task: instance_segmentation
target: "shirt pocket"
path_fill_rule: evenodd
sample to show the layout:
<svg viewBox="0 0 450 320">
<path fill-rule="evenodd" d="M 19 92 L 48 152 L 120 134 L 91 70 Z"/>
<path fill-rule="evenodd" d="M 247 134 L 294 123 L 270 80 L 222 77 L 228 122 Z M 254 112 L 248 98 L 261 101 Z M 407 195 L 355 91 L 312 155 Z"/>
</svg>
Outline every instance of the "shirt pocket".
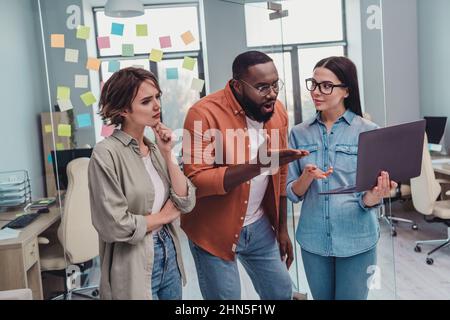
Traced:
<svg viewBox="0 0 450 320">
<path fill-rule="evenodd" d="M 309 155 L 300 159 L 300 164 L 302 172 L 303 171 L 306 165 L 311 164 L 316 165 L 320 165 L 316 162 L 318 162 L 318 144 L 310 144 L 306 145 L 301 145 L 296 148 L 299 150 L 305 150 L 309 152 Z"/>
<path fill-rule="evenodd" d="M 335 160 L 334 169 L 345 173 L 349 173 L 353 174 L 356 173 L 357 165 L 357 159 L 358 147 L 357 145 L 341 144 L 337 144 L 335 149 L 336 153 L 335 154 Z"/>
</svg>

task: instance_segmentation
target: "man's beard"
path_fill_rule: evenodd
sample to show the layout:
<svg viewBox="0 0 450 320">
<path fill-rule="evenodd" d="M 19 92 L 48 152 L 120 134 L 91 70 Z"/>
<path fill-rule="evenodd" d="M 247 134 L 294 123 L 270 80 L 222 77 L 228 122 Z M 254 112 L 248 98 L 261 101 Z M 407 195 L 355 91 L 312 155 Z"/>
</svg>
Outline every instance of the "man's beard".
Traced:
<svg viewBox="0 0 450 320">
<path fill-rule="evenodd" d="M 243 108 L 246 114 L 258 122 L 264 122 L 264 123 L 270 120 L 274 113 L 275 109 L 271 112 L 264 115 L 261 111 L 262 105 L 258 105 L 244 94 L 242 97 Z"/>
</svg>

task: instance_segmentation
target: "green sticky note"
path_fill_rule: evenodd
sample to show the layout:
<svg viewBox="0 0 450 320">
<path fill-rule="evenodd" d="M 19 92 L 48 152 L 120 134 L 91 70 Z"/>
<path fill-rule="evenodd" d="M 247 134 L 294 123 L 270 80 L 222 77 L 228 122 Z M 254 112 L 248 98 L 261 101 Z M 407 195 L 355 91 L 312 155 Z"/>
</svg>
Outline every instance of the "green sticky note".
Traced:
<svg viewBox="0 0 450 320">
<path fill-rule="evenodd" d="M 122 56 L 126 57 L 130 57 L 134 56 L 134 45 L 132 44 L 122 44 Z"/>
<path fill-rule="evenodd" d="M 71 125 L 67 124 L 59 124 L 58 127 L 58 136 L 63 137 L 71 137 Z"/>
<path fill-rule="evenodd" d="M 64 150 L 65 148 L 63 143 L 57 143 L 56 146 L 56 150 Z"/>
<path fill-rule="evenodd" d="M 185 69 L 192 71 L 193 71 L 196 61 L 195 59 L 189 57 L 185 57 L 183 63 L 182 67 Z"/>
<path fill-rule="evenodd" d="M 148 36 L 148 29 L 147 24 L 137 24 L 136 27 L 136 35 L 139 36 Z"/>
<path fill-rule="evenodd" d="M 156 49 L 152 49 L 151 54 L 150 52 L 149 60 L 155 62 L 160 62 L 162 59 L 163 55 L 163 51 Z"/>
<path fill-rule="evenodd" d="M 78 25 L 76 36 L 78 39 L 82 39 L 86 40 L 89 39 L 90 33 L 90 27 L 80 25 L 79 27 Z"/>
<path fill-rule="evenodd" d="M 60 100 L 70 100 L 70 89 L 69 87 L 59 86 L 57 88 L 57 99 Z"/>
<path fill-rule="evenodd" d="M 97 101 L 95 97 L 91 91 L 85 93 L 80 96 L 81 99 L 87 107 L 88 106 L 93 104 Z"/>
</svg>

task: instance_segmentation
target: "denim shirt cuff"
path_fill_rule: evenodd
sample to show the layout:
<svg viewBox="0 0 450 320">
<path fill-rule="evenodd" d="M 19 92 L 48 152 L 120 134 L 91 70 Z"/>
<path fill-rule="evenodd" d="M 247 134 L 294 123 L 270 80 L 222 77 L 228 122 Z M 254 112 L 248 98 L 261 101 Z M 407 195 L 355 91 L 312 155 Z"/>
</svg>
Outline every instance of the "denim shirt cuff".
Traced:
<svg viewBox="0 0 450 320">
<path fill-rule="evenodd" d="M 294 193 L 293 189 L 292 191 L 292 186 L 295 181 L 291 181 L 293 182 L 288 183 L 286 189 L 287 196 L 290 201 L 294 203 L 299 203 L 297 202 L 303 201 L 304 197 L 300 197 Z"/>
<path fill-rule="evenodd" d="M 367 207 L 364 202 L 363 199 L 366 192 L 361 192 L 357 194 L 358 198 L 358 202 L 359 202 L 361 208 L 365 211 L 370 211 L 370 210 L 379 208 L 383 203 L 383 200 L 378 204 L 374 206 L 370 207 Z"/>
</svg>

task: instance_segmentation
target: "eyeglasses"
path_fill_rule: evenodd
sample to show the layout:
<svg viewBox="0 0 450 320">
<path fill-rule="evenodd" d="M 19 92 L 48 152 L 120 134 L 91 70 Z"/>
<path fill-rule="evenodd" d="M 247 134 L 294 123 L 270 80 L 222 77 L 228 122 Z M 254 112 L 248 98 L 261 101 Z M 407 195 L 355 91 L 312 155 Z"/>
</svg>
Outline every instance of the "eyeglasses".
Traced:
<svg viewBox="0 0 450 320">
<path fill-rule="evenodd" d="M 348 86 L 345 84 L 333 84 L 333 83 L 329 81 L 325 81 L 320 83 L 315 80 L 316 79 L 310 78 L 306 80 L 306 86 L 307 90 L 313 92 L 318 86 L 320 92 L 325 95 L 331 95 L 335 87 L 340 87 L 345 88 Z"/>
<path fill-rule="evenodd" d="M 250 84 L 245 81 L 240 79 L 241 80 L 237 80 L 240 81 L 244 83 L 250 87 L 258 91 L 259 95 L 261 96 L 265 96 L 271 93 L 272 88 L 274 92 L 277 93 L 283 88 L 284 84 L 280 79 L 275 82 L 271 84 L 263 84 L 256 87 Z"/>
</svg>

